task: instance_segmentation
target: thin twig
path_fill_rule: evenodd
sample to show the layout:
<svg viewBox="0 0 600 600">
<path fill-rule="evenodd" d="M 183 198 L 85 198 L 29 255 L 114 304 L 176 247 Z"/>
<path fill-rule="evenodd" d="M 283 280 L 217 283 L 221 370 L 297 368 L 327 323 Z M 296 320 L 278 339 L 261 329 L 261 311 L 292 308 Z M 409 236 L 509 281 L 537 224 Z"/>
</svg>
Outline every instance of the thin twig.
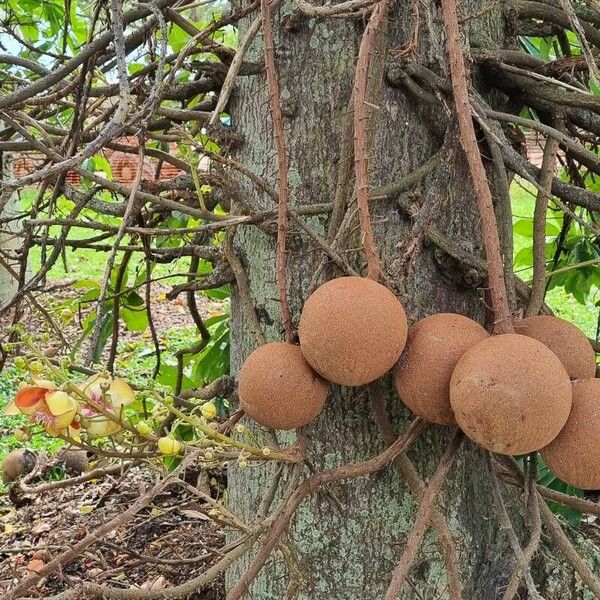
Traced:
<svg viewBox="0 0 600 600">
<path fill-rule="evenodd" d="M 539 187 L 535 203 L 533 227 L 533 276 L 531 293 L 525 316 L 533 316 L 539 313 L 543 304 L 547 285 L 546 266 L 546 218 L 551 191 L 551 186 L 555 170 L 557 153 L 559 148 L 559 141 L 554 137 L 548 137 L 545 144 L 539 180 Z"/>
<path fill-rule="evenodd" d="M 113 248 L 107 260 L 96 308 L 96 318 L 85 363 L 88 365 L 92 364 L 97 355 L 101 350 L 98 348 L 102 331 L 104 324 L 104 316 L 105 303 L 111 279 L 112 271 L 121 240 L 125 235 L 125 228 L 129 224 L 135 209 L 136 204 L 135 199 L 135 193 L 140 187 L 143 172 L 144 160 L 143 144 L 140 144 L 138 158 L 139 160 L 135 177 L 129 197 L 125 214 L 121 223 L 115 239 Z"/>
<path fill-rule="evenodd" d="M 240 259 L 237 255 L 234 249 L 233 243 L 236 227 L 230 227 L 227 231 L 224 243 L 223 250 L 225 256 L 234 274 L 238 291 L 240 304 L 245 316 L 246 321 L 252 332 L 258 345 L 264 345 L 267 340 L 257 315 L 255 307 L 253 302 L 249 284 L 247 274 Z"/>
<path fill-rule="evenodd" d="M 361 42 L 358 55 L 353 93 L 354 107 L 354 153 L 356 177 L 357 205 L 363 240 L 363 245 L 367 261 L 367 277 L 376 281 L 380 278 L 381 266 L 369 211 L 369 187 L 368 183 L 369 175 L 367 133 L 367 100 L 372 100 L 367 98 L 370 57 L 376 36 L 380 29 L 386 29 L 389 0 L 380 0 L 373 12 L 365 29 Z"/>
<path fill-rule="evenodd" d="M 518 540 L 502 497 L 500 486 L 495 472 L 493 468 L 490 452 L 483 450 L 484 459 L 486 463 L 492 494 L 496 508 L 502 527 L 508 535 L 509 542 L 517 561 L 519 570 L 524 573 L 529 595 L 536 600 L 543 600 L 538 592 L 532 577 L 530 568 L 529 561 L 525 556 Z"/>
<path fill-rule="evenodd" d="M 559 549 L 581 578 L 594 594 L 598 598 L 600 598 L 600 580 L 594 573 L 586 562 L 579 554 L 569 539 L 564 532 L 557 518 L 541 498 L 539 504 L 542 521 Z"/>
<path fill-rule="evenodd" d="M 531 532 L 529 540 L 523 552 L 523 557 L 525 564 L 529 564 L 534 555 L 538 549 L 541 538 L 540 498 L 536 490 L 537 472 L 537 456 L 535 453 L 529 456 L 529 467 L 526 484 L 527 488 L 526 500 L 527 510 L 529 516 Z M 521 565 L 517 563 L 511 575 L 502 600 L 513 600 L 518 590 L 523 574 L 523 570 Z"/>
</svg>

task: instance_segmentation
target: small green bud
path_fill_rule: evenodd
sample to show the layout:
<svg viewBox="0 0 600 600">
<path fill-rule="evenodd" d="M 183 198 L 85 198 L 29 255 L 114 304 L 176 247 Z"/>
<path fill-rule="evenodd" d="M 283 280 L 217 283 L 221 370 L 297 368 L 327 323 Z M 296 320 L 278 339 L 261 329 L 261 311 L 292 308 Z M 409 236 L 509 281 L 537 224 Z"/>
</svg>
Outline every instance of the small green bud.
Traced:
<svg viewBox="0 0 600 600">
<path fill-rule="evenodd" d="M 147 436 L 152 435 L 153 431 L 150 425 L 145 421 L 139 421 L 135 427 L 139 434 L 143 436 Z"/>
<path fill-rule="evenodd" d="M 44 368 L 43 364 L 39 361 L 32 361 L 29 365 L 29 369 L 32 374 L 39 374 L 43 372 Z"/>
</svg>

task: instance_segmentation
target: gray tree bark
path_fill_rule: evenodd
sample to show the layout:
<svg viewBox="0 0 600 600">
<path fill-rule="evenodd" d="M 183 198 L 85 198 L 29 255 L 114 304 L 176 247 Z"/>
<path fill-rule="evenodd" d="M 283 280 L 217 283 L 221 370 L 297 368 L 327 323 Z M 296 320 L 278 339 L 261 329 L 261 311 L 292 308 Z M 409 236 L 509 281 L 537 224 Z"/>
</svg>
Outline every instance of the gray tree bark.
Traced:
<svg viewBox="0 0 600 600">
<path fill-rule="evenodd" d="M 0 304 L 12 297 L 18 288 L 18 281 L 9 271 L 6 267 L 0 264 Z M 14 223 L 3 228 L 4 232 L 0 233 L 0 247 L 4 252 L 9 251 L 18 250 L 21 239 L 12 234 L 18 230 L 18 223 Z M 9 153 L 0 153 L 0 184 L 4 180 L 10 179 L 12 174 L 12 155 Z M 14 194 L 5 207 L 1 214 L 1 218 L 9 218 L 18 214 L 19 208 L 19 202 L 18 195 Z M 9 260 L 5 257 L 8 266 L 18 273 L 18 262 Z"/>
<path fill-rule="evenodd" d="M 383 82 L 377 111 L 378 125 L 371 157 L 373 187 L 392 183 L 416 170 L 444 146 L 441 164 L 423 180 L 394 199 L 372 205 L 372 215 L 384 269 L 413 321 L 435 312 L 457 312 L 485 322 L 486 308 L 477 274 L 430 244 L 417 250 L 410 269 L 401 269 L 401 256 L 413 225 L 399 208 L 399 202 L 423 205 L 431 220 L 454 244 L 480 257 L 483 253 L 474 201 L 466 164 L 451 122 L 451 107 L 444 113 Z M 280 600 L 295 590 L 300 598 L 348 600 L 382 598 L 416 513 L 416 503 L 402 478 L 392 467 L 373 477 L 350 481 L 317 493 L 300 507 L 288 533 L 296 553 L 275 553 L 247 595 L 258 600 Z M 275 38 L 290 164 L 289 182 L 292 205 L 333 201 L 341 162 L 341 149 L 359 44 L 364 25 L 361 20 L 299 18 L 292 4 L 286 2 L 275 16 Z M 466 599 L 496 598 L 511 571 L 512 557 L 494 514 L 487 476 L 477 448 L 466 442 L 438 501 L 456 539 Z M 385 449 L 364 390 L 334 387 L 325 411 L 310 428 L 310 464 L 317 470 L 366 459 Z M 276 161 L 264 74 L 239 79 L 231 110 L 234 127 L 245 139 L 235 157 L 276 188 Z M 275 238 L 254 227 L 237 231 L 234 245 L 247 271 L 258 315 L 270 341 L 282 339 L 275 273 Z M 295 326 L 313 274 L 324 255 L 309 238 L 292 225 L 288 242 L 288 287 Z M 444 568 L 434 532 L 429 533 L 403 593 L 405 598 L 447 598 Z M 255 518 L 263 491 L 273 473 L 274 466 L 240 469 L 234 465 L 229 472 L 229 504 L 234 512 L 250 522 Z M 417 61 L 446 77 L 448 72 L 441 15 L 435 2 L 417 3 L 420 17 Z M 464 21 L 471 45 L 488 48 L 506 44 L 500 4 L 473 0 L 462 6 L 464 14 L 477 15 Z M 425 480 L 430 476 L 449 439 L 448 430 L 433 426 L 409 453 Z M 234 375 L 256 344 L 234 291 L 232 301 L 232 370 Z M 412 34 L 411 2 L 392 3 L 387 45 L 392 50 L 409 42 Z M 548 598 L 585 598 L 578 581 L 570 572 L 559 569 L 552 575 L 543 570 Z M 240 181 L 240 202 L 271 209 L 273 203 L 247 179 Z M 398 433 L 412 417 L 390 390 L 386 403 Z M 355 227 L 344 256 L 357 267 L 364 268 L 359 236 Z M 511 491 L 506 495 L 520 535 L 526 539 L 526 530 L 519 516 L 521 500 Z M 250 557 L 240 560 L 226 575 L 229 587 L 238 580 Z M 262 62 L 262 44 L 258 36 L 247 55 L 247 60 Z M 306 222 L 324 236 L 328 225 L 327 218 L 310 217 Z M 284 446 L 294 441 L 292 434 L 281 434 L 278 439 Z M 353 181 L 348 181 L 347 200 L 353 196 Z M 328 277 L 341 274 L 330 267 Z M 240 36 L 250 22 L 244 21 Z"/>
</svg>

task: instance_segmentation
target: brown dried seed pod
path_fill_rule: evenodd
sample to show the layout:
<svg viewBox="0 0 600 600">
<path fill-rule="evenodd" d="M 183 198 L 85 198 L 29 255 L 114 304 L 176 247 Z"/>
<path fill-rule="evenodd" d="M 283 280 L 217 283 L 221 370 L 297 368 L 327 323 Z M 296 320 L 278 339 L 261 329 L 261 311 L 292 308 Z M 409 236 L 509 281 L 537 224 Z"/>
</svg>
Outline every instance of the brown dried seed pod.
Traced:
<svg viewBox="0 0 600 600">
<path fill-rule="evenodd" d="M 414 414 L 434 423 L 444 425 L 456 425 L 456 420 L 450 404 L 449 388 L 452 374 L 457 362 L 464 353 L 489 335 L 481 325 L 469 318 L 458 314 L 442 313 L 429 316 L 415 323 L 409 330 L 406 348 L 395 370 L 394 381 L 399 397 Z"/>
<path fill-rule="evenodd" d="M 459 360 L 452 375 L 450 387 L 450 401 L 458 424 L 469 437 L 482 446 L 497 453 L 512 455 L 526 454 L 538 450 L 551 442 L 560 432 L 568 418 L 572 402 L 571 382 L 560 360 L 542 343 L 528 337 L 516 334 L 505 334 L 489 337 L 468 350 Z"/>
<path fill-rule="evenodd" d="M 64 466 L 66 474 L 72 477 L 79 476 L 88 470 L 89 466 L 89 462 L 86 450 L 74 449 L 66 449 L 59 452 L 56 457 L 60 465 Z"/>
<path fill-rule="evenodd" d="M 571 412 L 565 426 L 554 440 L 540 452 L 548 467 L 564 482 L 583 489 L 594 490 L 600 489 L 600 446 L 598 442 L 600 438 L 600 379 L 577 380 L 573 385 L 573 403 Z"/>
<path fill-rule="evenodd" d="M 314 420 L 323 409 L 328 391 L 328 384 L 313 371 L 304 358 L 299 347 L 291 344 L 280 342 L 274 342 L 263 345 L 250 354 L 242 366 L 239 376 L 239 394 L 241 407 L 247 415 L 261 425 L 277 429 L 288 430 L 298 428 Z"/>
<path fill-rule="evenodd" d="M 397 361 L 406 343 L 408 326 L 405 312 L 399 300 L 385 287 L 372 280 L 358 277 L 341 277 L 323 284 L 307 299 L 302 312 L 299 327 L 300 346 L 306 359 L 317 372 L 330 381 L 347 386 L 363 385 L 376 380 L 390 370 Z"/>
<path fill-rule="evenodd" d="M 584 333 L 571 323 L 557 317 L 546 315 L 539 315 L 526 318 L 515 324 L 515 332 L 535 339 L 543 343 L 554 352 L 563 364 L 572 380 L 595 378 L 596 367 L 595 354 L 592 346 Z"/>
<path fill-rule="evenodd" d="M 10 483 L 21 477 L 26 475 L 34 469 L 37 457 L 36 453 L 26 448 L 20 448 L 10 452 L 6 457 L 2 465 L 2 479 L 5 484 Z"/>
</svg>

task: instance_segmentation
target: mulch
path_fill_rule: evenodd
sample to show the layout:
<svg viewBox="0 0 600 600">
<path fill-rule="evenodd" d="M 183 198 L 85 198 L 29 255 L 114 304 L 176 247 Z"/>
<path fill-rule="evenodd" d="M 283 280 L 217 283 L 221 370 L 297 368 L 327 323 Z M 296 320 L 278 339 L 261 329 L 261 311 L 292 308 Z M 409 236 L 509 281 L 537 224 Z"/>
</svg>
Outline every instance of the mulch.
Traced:
<svg viewBox="0 0 600 600">
<path fill-rule="evenodd" d="M 173 486 L 153 500 L 152 504 L 137 515 L 128 523 L 120 526 L 58 572 L 41 580 L 28 594 L 33 597 L 45 598 L 69 588 L 74 581 L 80 580 L 124 588 L 163 589 L 182 583 L 200 574 L 219 559 L 219 548 L 224 544 L 224 531 L 206 515 L 210 507 L 189 491 L 179 486 Z M 19 581 L 79 541 L 87 534 L 125 510 L 154 484 L 154 477 L 149 470 L 131 469 L 124 477 L 106 477 L 100 481 L 83 483 L 72 487 L 55 489 L 42 494 L 24 497 L 17 508 L 6 496 L 0 498 L 0 595 L 9 590 Z M 216 496 L 222 491 L 214 476 L 194 473 L 188 473 L 185 479 Z M 218 579 L 207 589 L 195 592 L 188 598 L 198 600 L 220 600 L 225 597 L 223 579 Z"/>
</svg>

